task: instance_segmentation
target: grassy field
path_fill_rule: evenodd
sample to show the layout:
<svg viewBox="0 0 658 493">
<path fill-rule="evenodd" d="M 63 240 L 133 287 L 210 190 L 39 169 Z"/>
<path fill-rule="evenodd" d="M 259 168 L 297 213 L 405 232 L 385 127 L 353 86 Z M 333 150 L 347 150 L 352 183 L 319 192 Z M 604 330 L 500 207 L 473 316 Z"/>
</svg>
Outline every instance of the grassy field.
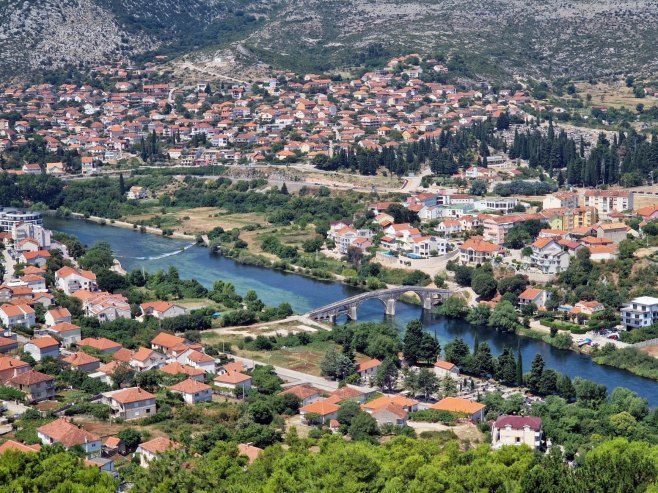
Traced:
<svg viewBox="0 0 658 493">
<path fill-rule="evenodd" d="M 595 85 L 591 85 L 588 83 L 582 83 L 576 84 L 578 93 L 585 94 L 589 94 L 592 96 L 591 103 L 594 106 L 601 106 L 621 108 L 625 108 L 634 111 L 638 104 L 644 104 L 646 107 L 656 103 L 655 98 L 636 98 L 633 94 L 633 89 L 627 87 L 622 81 L 616 84 L 599 83 Z"/>
</svg>

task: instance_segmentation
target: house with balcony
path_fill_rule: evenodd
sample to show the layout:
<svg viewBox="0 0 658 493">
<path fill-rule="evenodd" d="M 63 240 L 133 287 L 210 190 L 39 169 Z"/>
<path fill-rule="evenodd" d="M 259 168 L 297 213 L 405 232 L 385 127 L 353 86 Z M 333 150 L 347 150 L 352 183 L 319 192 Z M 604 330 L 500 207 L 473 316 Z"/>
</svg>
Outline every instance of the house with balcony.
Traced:
<svg viewBox="0 0 658 493">
<path fill-rule="evenodd" d="M 127 420 L 141 419 L 152 415 L 156 413 L 156 396 L 139 387 L 129 388 L 103 393 L 101 402 L 109 406 L 112 417 Z"/>
<path fill-rule="evenodd" d="M 527 287 L 519 296 L 519 305 L 521 306 L 534 304 L 537 308 L 543 308 L 550 297 L 550 293 L 547 291 L 539 288 Z"/>
<path fill-rule="evenodd" d="M 96 280 L 96 275 L 90 271 L 76 269 L 72 267 L 66 266 L 55 272 L 55 284 L 57 288 L 61 290 L 66 294 L 70 296 L 77 291 L 81 290 L 92 291 L 97 291 L 98 288 Z"/>
<path fill-rule="evenodd" d="M 569 266 L 571 257 L 555 239 L 548 237 L 541 237 L 531 244 L 532 253 L 530 259 L 531 266 L 536 268 L 546 274 L 556 274 L 565 271 Z"/>
<path fill-rule="evenodd" d="M 503 249 L 499 246 L 485 240 L 481 237 L 471 237 L 460 246 L 459 247 L 459 260 L 462 265 L 481 264 L 488 262 L 497 256 L 503 254 Z"/>
<path fill-rule="evenodd" d="M 658 298 L 649 296 L 641 296 L 631 300 L 621 308 L 621 322 L 627 330 L 636 328 L 645 327 L 658 323 Z"/>
<path fill-rule="evenodd" d="M 433 256 L 438 256 L 445 255 L 447 252 L 448 241 L 442 238 L 434 236 L 422 236 L 414 238 L 410 241 L 410 253 L 421 258 L 429 258 Z"/>
<path fill-rule="evenodd" d="M 10 329 L 20 327 L 27 329 L 36 324 L 35 311 L 28 304 L 19 304 L 15 305 L 5 304 L 0 307 L 0 320 L 3 326 Z"/>
<path fill-rule="evenodd" d="M 169 318 L 185 314 L 186 312 L 185 308 L 176 304 L 164 301 L 154 301 L 154 302 L 141 303 L 140 308 L 143 316 L 152 316 L 157 319 L 163 320 L 161 319 Z"/>
</svg>

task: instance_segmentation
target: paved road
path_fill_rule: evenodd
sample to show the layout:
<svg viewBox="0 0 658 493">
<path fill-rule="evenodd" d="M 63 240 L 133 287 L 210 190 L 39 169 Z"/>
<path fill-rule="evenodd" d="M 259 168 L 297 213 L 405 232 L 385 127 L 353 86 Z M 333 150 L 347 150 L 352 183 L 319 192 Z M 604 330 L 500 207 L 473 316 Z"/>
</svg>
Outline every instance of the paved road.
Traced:
<svg viewBox="0 0 658 493">
<path fill-rule="evenodd" d="M 333 391 L 338 388 L 338 382 L 328 380 L 324 378 L 285 368 L 276 366 L 274 366 L 274 370 L 279 377 L 287 381 L 303 383 L 302 382 L 308 383 L 321 390 Z M 237 361 L 241 362 L 250 368 L 256 365 L 267 365 L 268 363 L 247 358 L 231 355 L 231 357 Z"/>
<path fill-rule="evenodd" d="M 14 275 L 16 261 L 13 259 L 11 257 L 6 249 L 2 249 L 3 258 L 3 262 L 5 269 L 4 281 L 8 281 L 12 279 Z"/>
</svg>

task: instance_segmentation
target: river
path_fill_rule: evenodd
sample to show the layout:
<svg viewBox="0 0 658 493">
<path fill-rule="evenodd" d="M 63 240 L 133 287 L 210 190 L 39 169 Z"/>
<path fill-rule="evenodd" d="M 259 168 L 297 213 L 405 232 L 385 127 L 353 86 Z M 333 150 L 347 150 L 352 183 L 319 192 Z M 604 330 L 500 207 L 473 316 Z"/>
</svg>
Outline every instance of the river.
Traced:
<svg viewBox="0 0 658 493">
<path fill-rule="evenodd" d="M 289 301 L 296 313 L 302 313 L 358 293 L 356 289 L 337 283 L 325 282 L 269 269 L 239 264 L 232 260 L 212 253 L 204 247 L 190 246 L 190 242 L 161 237 L 132 230 L 83 221 L 48 217 L 45 221 L 46 226 L 54 230 L 77 236 L 83 244 L 90 246 L 99 241 L 108 241 L 125 270 L 140 269 L 151 272 L 176 266 L 182 278 L 195 279 L 210 289 L 214 281 L 221 280 L 233 283 L 238 293 L 244 295 L 248 289 L 254 289 L 265 304 L 273 305 Z M 443 347 L 450 340 L 460 337 L 472 346 L 476 333 L 481 342 L 488 341 L 494 355 L 500 354 L 505 347 L 521 348 L 525 372 L 529 371 L 531 362 L 537 353 L 541 354 L 547 366 L 572 377 L 579 376 L 605 385 L 611 391 L 616 387 L 625 387 L 644 397 L 652 407 L 658 406 L 658 383 L 621 370 L 596 364 L 589 357 L 573 351 L 557 349 L 541 341 L 510 334 L 504 334 L 485 328 L 476 327 L 462 320 L 449 320 L 424 312 L 420 307 L 404 303 L 398 303 L 393 321 L 401 328 L 410 320 L 420 318 L 428 331 L 436 333 Z M 359 321 L 385 321 L 382 304 L 375 299 L 361 304 L 358 313 Z"/>
</svg>

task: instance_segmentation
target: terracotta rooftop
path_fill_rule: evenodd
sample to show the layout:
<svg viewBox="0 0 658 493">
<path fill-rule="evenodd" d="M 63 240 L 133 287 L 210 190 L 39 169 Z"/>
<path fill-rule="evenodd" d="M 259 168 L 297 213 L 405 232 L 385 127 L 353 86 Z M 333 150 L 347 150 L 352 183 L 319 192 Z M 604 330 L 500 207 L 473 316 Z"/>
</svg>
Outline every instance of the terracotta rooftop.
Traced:
<svg viewBox="0 0 658 493">
<path fill-rule="evenodd" d="M 210 390 L 211 388 L 210 386 L 204 383 L 191 379 L 187 379 L 179 383 L 170 387 L 170 390 L 184 393 L 189 394 L 193 394 Z"/>
<path fill-rule="evenodd" d="M 62 418 L 60 418 L 45 425 L 38 428 L 37 431 L 49 437 L 56 442 L 60 443 L 66 447 L 72 447 L 76 445 L 83 445 L 88 442 L 99 441 L 100 437 L 81 428 L 73 424 Z"/>
<path fill-rule="evenodd" d="M 155 395 L 139 387 L 134 387 L 121 390 L 110 392 L 106 394 L 118 402 L 124 404 L 138 402 L 150 399 L 155 399 Z"/>
<path fill-rule="evenodd" d="M 162 453 L 170 449 L 177 449 L 180 445 L 172 441 L 165 437 L 157 437 L 151 440 L 140 444 L 139 447 L 144 450 L 153 454 L 157 454 Z"/>
<path fill-rule="evenodd" d="M 454 397 L 445 397 L 445 398 L 429 407 L 436 410 L 441 410 L 472 415 L 486 408 L 486 405 L 465 399 Z"/>
</svg>

